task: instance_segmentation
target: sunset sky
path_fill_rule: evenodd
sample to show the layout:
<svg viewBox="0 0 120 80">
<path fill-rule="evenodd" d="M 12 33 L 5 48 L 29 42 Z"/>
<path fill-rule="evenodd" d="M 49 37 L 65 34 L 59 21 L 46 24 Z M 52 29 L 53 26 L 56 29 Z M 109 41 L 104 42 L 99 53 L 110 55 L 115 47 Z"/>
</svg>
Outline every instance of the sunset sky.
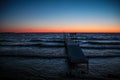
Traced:
<svg viewBox="0 0 120 80">
<path fill-rule="evenodd" d="M 1 3 L 0 8 L 1 13 L 0 14 L 0 32 L 119 32 L 120 34 L 120 1 L 118 0 L 2 0 L 0 3 Z"/>
</svg>

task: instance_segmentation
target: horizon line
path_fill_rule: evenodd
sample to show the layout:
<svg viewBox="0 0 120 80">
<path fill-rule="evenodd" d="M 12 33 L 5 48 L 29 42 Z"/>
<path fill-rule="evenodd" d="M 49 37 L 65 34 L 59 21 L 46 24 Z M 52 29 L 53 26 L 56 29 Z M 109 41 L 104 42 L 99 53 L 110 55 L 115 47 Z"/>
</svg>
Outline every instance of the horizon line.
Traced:
<svg viewBox="0 0 120 80">
<path fill-rule="evenodd" d="M 120 32 L 0 32 L 1 33 L 116 33 L 114 34 L 118 33 L 119 35 Z"/>
</svg>

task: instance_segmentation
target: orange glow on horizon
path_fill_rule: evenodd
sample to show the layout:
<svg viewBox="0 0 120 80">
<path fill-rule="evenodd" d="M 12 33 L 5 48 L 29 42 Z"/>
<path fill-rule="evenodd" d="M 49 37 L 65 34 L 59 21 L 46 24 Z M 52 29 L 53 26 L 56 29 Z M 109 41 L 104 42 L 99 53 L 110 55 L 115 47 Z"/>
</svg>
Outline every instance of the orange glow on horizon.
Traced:
<svg viewBox="0 0 120 80">
<path fill-rule="evenodd" d="M 103 28 L 105 29 L 98 29 L 100 28 L 96 29 L 89 29 L 91 28 L 87 29 L 82 28 L 80 29 L 0 29 L 0 32 L 11 32 L 20 33 L 29 32 L 27 33 L 32 32 L 81 32 L 85 33 L 83 32 L 88 33 L 93 33 L 91 32 L 95 33 L 98 32 L 103 33 L 101 32 L 106 33 L 120 33 L 120 28 L 116 28 L 112 29 L 113 28 L 109 29 L 105 28 L 107 29 Z"/>
<path fill-rule="evenodd" d="M 120 26 L 118 25 L 111 25 L 107 26 L 109 25 L 105 25 L 99 26 L 101 25 L 97 26 L 99 25 L 91 25 L 87 26 L 89 25 L 74 26 L 64 26 L 66 27 L 62 26 L 58 26 L 54 27 L 53 25 L 53 27 L 49 26 L 50 27 L 46 26 L 48 27 L 40 27 L 36 26 L 38 27 L 28 26 L 21 26 L 23 25 L 19 26 L 16 27 L 16 25 L 12 26 L 7 26 L 6 28 L 4 27 L 0 28 L 0 32 L 13 32 L 17 33 L 32 32 L 80 32 L 85 33 L 83 32 L 88 33 L 99 33 L 97 32 L 104 33 L 120 33 Z M 82 26 L 84 27 L 81 27 Z"/>
</svg>

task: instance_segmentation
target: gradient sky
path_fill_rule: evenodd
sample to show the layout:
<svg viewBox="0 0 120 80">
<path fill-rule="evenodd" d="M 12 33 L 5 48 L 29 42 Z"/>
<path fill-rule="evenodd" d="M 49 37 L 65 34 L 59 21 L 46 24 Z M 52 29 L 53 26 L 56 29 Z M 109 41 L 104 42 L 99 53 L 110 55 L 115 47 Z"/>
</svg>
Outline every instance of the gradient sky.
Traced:
<svg viewBox="0 0 120 80">
<path fill-rule="evenodd" d="M 120 32 L 120 1 L 118 0 L 3 0 L 1 1 L 0 12 L 1 10 L 0 17 L 0 32 Z"/>
</svg>

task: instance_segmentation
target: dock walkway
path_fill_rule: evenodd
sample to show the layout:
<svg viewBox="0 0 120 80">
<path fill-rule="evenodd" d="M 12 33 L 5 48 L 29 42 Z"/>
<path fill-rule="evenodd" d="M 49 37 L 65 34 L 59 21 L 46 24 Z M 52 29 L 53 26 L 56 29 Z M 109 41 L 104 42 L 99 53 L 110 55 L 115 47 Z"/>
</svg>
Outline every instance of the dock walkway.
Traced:
<svg viewBox="0 0 120 80">
<path fill-rule="evenodd" d="M 88 59 L 86 57 L 83 53 L 81 49 L 78 45 L 66 45 L 67 51 L 68 56 L 71 63 L 88 63 Z"/>
<path fill-rule="evenodd" d="M 89 71 L 88 70 L 88 59 L 87 59 L 79 45 L 79 42 L 75 40 L 76 38 L 74 35 L 71 39 L 71 36 L 69 39 L 69 36 L 66 36 L 65 38 L 65 42 L 66 52 L 68 56 L 68 61 L 71 68 L 77 67 L 80 67 L 82 65 L 86 65 L 86 69 L 85 70 Z M 85 68 L 85 66 L 83 67 Z M 71 34 L 70 33 L 70 35 L 71 35 Z M 80 66 L 78 66 L 78 65 L 79 65 Z"/>
</svg>

